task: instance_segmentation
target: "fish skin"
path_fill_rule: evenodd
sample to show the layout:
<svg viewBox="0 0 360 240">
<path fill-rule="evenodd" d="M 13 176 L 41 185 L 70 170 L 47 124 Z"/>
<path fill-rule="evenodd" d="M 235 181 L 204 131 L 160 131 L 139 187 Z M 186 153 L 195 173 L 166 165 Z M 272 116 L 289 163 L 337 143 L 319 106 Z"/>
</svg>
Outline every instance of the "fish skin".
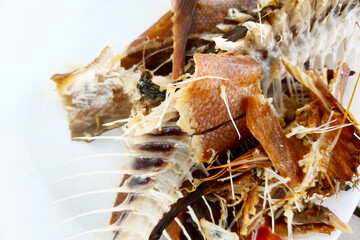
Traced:
<svg viewBox="0 0 360 240">
<path fill-rule="evenodd" d="M 306 153 L 306 149 L 299 140 L 292 138 L 287 139 L 285 132 L 276 118 L 271 108 L 263 99 L 262 95 L 258 95 L 249 97 L 246 115 L 247 126 L 254 137 L 258 140 L 265 150 L 274 166 L 280 173 L 283 178 L 290 177 L 289 185 L 292 187 L 299 185 L 302 181 L 304 173 L 299 165 L 298 161 L 302 159 L 303 155 Z"/>
<path fill-rule="evenodd" d="M 177 78 L 185 73 L 185 68 L 184 70 L 185 65 L 186 47 L 189 31 L 192 21 L 193 16 L 198 0 L 175 0 L 174 3 L 173 10 L 174 10 L 172 31 L 173 33 L 173 50 L 174 48 L 172 59 L 172 75 L 173 79 L 177 79 Z"/>
<path fill-rule="evenodd" d="M 245 113 L 247 97 L 261 93 L 260 86 L 260 76 L 261 68 L 259 64 L 249 56 L 245 56 L 239 55 L 235 56 L 224 54 L 202 54 L 196 53 L 194 57 L 196 68 L 194 78 L 210 76 L 214 78 L 206 78 L 190 83 L 185 87 L 181 96 L 177 102 L 176 107 L 180 114 L 180 118 L 177 123 L 182 129 L 190 134 L 198 134 L 215 127 L 220 126 L 231 120 L 223 100 L 220 95 L 220 87 L 225 86 L 231 114 L 234 119 Z M 228 80 L 216 79 L 216 77 L 222 78 Z"/>
</svg>

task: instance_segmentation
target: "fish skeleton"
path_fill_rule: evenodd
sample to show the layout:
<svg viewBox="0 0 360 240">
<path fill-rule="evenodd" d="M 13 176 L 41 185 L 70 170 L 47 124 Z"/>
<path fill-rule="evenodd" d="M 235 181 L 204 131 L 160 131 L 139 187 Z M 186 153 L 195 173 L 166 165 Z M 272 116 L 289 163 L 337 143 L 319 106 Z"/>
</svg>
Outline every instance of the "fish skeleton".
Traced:
<svg viewBox="0 0 360 240">
<path fill-rule="evenodd" d="M 293 235 L 315 232 L 329 233 L 336 228 L 349 233 L 352 229 L 340 220 L 328 209 L 314 204 L 310 198 L 316 195 L 331 196 L 343 189 L 358 176 L 360 144 L 358 124 L 349 111 L 341 106 L 347 79 L 353 74 L 346 61 L 352 56 L 360 56 L 357 43 L 360 39 L 358 20 L 360 16 L 360 2 L 340 0 L 264 1 L 244 1 L 199 0 L 179 1 L 174 0 L 172 11 L 167 13 L 138 39 L 131 43 L 122 57 L 108 46 L 92 64 L 67 74 L 55 74 L 52 78 L 56 83 L 64 105 L 69 114 L 70 128 L 75 139 L 89 141 L 96 140 L 98 135 L 105 131 L 122 125 L 124 143 L 131 156 L 125 166 L 118 171 L 127 175 L 116 191 L 118 195 L 108 231 L 115 231 L 114 239 L 179 239 L 181 234 L 189 239 L 195 236 L 205 239 L 245 239 L 256 234 L 264 223 L 279 235 L 292 239 Z M 189 205 L 203 206 L 202 195 L 210 200 L 209 211 L 217 211 L 219 224 L 211 223 L 207 212 Z M 321 218 L 312 218 L 306 222 L 302 213 L 314 214 L 315 207 L 321 208 Z M 212 8 L 219 14 L 207 17 L 209 24 L 202 21 Z M 334 69 L 327 69 L 329 55 L 333 58 Z M 184 224 L 188 214 L 193 227 Z M 340 58 L 338 52 L 340 47 L 344 50 Z M 233 216 L 228 213 L 232 208 Z"/>
</svg>

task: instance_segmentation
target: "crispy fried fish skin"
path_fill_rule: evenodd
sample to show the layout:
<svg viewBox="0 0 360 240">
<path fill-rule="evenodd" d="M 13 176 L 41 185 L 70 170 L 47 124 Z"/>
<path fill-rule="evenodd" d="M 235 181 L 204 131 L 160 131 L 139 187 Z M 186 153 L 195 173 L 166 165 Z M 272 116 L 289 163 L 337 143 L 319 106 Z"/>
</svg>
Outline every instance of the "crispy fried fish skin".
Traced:
<svg viewBox="0 0 360 240">
<path fill-rule="evenodd" d="M 266 103 L 261 94 L 249 97 L 246 116 L 247 127 L 251 130 L 250 131 L 263 147 L 268 155 L 274 166 L 280 173 L 281 176 L 290 178 L 289 185 L 293 187 L 301 183 L 303 177 L 303 173 L 298 161 L 301 160 L 306 151 L 305 149 L 299 140 L 292 138 L 287 138 L 285 132 L 276 118 L 269 104 Z"/>
<path fill-rule="evenodd" d="M 305 72 L 300 69 L 283 58 L 284 65 L 288 71 L 293 77 L 304 85 L 311 93 L 312 105 L 311 109 L 307 108 L 302 115 L 307 117 L 306 121 L 302 121 L 302 124 L 311 124 L 317 127 L 322 125 L 329 121 L 333 121 L 329 126 L 339 126 L 345 124 L 353 123 L 351 125 L 335 131 L 329 131 L 324 133 L 323 140 L 319 148 L 327 157 L 320 162 L 321 171 L 329 176 L 331 180 L 337 179 L 344 187 L 346 181 L 352 181 L 353 176 L 357 174 L 357 169 L 360 163 L 360 140 L 354 137 L 354 133 L 360 134 L 360 132 L 353 117 L 350 112 L 346 112 L 342 105 L 330 91 L 327 85 L 325 85 L 323 80 L 318 72 L 312 69 Z M 309 136 L 314 140 L 318 140 L 319 136 L 312 134 Z M 339 91 L 340 95 L 339 99 L 341 102 L 341 91 Z M 332 118 L 330 120 L 330 114 L 333 114 Z"/>
<path fill-rule="evenodd" d="M 167 39 L 171 42 L 173 41 L 171 40 L 172 34 L 171 29 L 173 24 L 172 22 L 173 12 L 169 11 L 163 15 L 158 21 L 151 26 L 135 40 L 128 46 L 127 51 L 128 54 L 131 54 L 137 51 L 142 51 L 145 43 L 149 45 L 146 47 L 155 47 L 159 48 L 159 44 L 158 46 L 152 46 L 153 42 L 158 42 L 160 45 L 160 41 L 164 41 Z"/>
<path fill-rule="evenodd" d="M 323 223 L 311 223 L 307 224 L 293 226 L 292 230 L 294 235 L 297 236 L 301 236 L 309 234 L 318 233 L 326 234 L 330 235 L 335 229 L 333 226 Z M 287 224 L 282 218 L 281 220 L 283 221 L 276 221 L 275 228 L 275 232 L 284 238 L 288 236 L 287 225 Z"/>
<path fill-rule="evenodd" d="M 176 107 L 180 114 L 180 118 L 177 124 L 185 131 L 190 134 L 194 134 L 192 141 L 192 148 L 195 149 L 195 159 L 202 162 L 210 159 L 213 154 L 221 153 L 246 140 L 251 135 L 246 127 L 244 116 L 248 97 L 260 93 L 259 83 L 260 81 L 260 66 L 252 58 L 240 55 L 236 56 L 221 54 L 195 54 L 194 56 L 196 67 L 195 78 L 205 78 L 188 84 L 183 90 L 181 96 L 177 102 Z M 221 87 L 225 87 L 226 96 L 231 114 L 235 124 L 241 136 L 240 139 L 232 123 L 223 98 L 221 96 Z"/>
<path fill-rule="evenodd" d="M 220 127 L 206 133 L 193 136 L 191 142 L 192 147 L 195 149 L 195 154 L 194 158 L 202 162 L 209 160 L 213 155 L 215 153 L 221 153 L 226 151 L 230 148 L 241 144 L 251 135 L 249 131 L 246 126 L 246 122 L 245 117 L 243 117 L 234 121 L 242 137 L 239 139 L 238 135 L 234 128 L 233 123 L 229 122 L 225 124 Z"/>
<path fill-rule="evenodd" d="M 191 83 L 186 86 L 181 96 L 177 102 L 176 107 L 180 114 L 180 118 L 177 124 L 184 130 L 190 134 L 197 134 L 222 125 L 231 120 L 221 95 L 221 91 L 220 87 L 226 86 L 226 94 L 231 114 L 234 119 L 245 113 L 247 100 L 249 96 L 255 95 L 260 93 L 259 85 L 261 68 L 259 64 L 249 56 L 245 56 L 239 55 L 235 56 L 223 54 L 197 54 L 194 55 L 196 67 L 194 78 L 205 78 Z"/>
<path fill-rule="evenodd" d="M 185 66 L 186 45 L 188 37 L 188 33 L 190 28 L 192 19 L 195 9 L 198 0 L 174 0 L 174 8 L 173 25 L 172 29 L 174 38 L 173 47 L 174 48 L 172 60 L 172 71 L 173 79 L 177 79 L 177 78 L 185 73 L 184 65 Z"/>
<path fill-rule="evenodd" d="M 207 0 L 187 1 L 177 1 L 188 4 L 189 6 L 195 2 L 195 10 L 191 9 L 187 11 L 182 11 L 178 19 L 176 16 L 179 9 L 178 4 L 174 4 L 173 10 L 167 12 L 155 23 L 135 40 L 129 46 L 126 51 L 126 55 L 122 58 L 122 66 L 126 69 L 130 68 L 135 65 L 140 63 L 143 59 L 143 52 L 145 49 L 145 57 L 155 54 L 145 61 L 148 69 L 153 69 L 160 64 L 167 60 L 171 55 L 174 49 L 175 54 L 174 59 L 179 66 L 175 68 L 174 78 L 182 74 L 178 70 L 183 70 L 183 66 L 184 46 L 189 50 L 193 47 L 198 47 L 209 42 L 199 39 L 204 34 L 221 32 L 215 27 L 219 24 L 224 22 L 230 8 L 236 8 L 250 13 L 252 9 L 256 9 L 256 0 Z M 186 25 L 186 31 L 173 31 L 173 27 L 184 30 Z M 179 48 L 172 44 L 177 40 Z M 189 16 L 191 21 L 187 20 Z M 187 42 L 187 39 L 192 40 Z"/>
<path fill-rule="evenodd" d="M 196 7 L 193 18 L 191 27 L 189 32 L 190 34 L 199 33 L 209 32 L 214 30 L 217 24 L 224 22 L 224 18 L 227 16 L 229 8 L 237 8 L 238 10 L 242 10 L 242 12 L 250 12 L 251 9 L 256 9 L 257 5 L 256 6 L 257 1 L 253 0 L 199 0 Z"/>
<path fill-rule="evenodd" d="M 173 24 L 172 22 L 173 12 L 169 11 L 165 14 L 155 23 L 135 40 L 129 45 L 126 51 L 126 56 L 122 57 L 121 64 L 125 69 L 128 69 L 139 63 L 143 60 L 143 52 L 145 49 L 145 56 L 146 56 L 157 51 L 171 46 L 173 42 L 172 33 L 171 29 Z M 158 64 L 162 61 L 166 60 L 170 56 L 171 52 L 167 51 L 163 51 L 155 55 L 157 61 L 153 60 L 152 62 L 157 62 L 153 64 L 147 60 L 146 62 L 147 68 L 156 67 L 154 65 Z"/>
</svg>

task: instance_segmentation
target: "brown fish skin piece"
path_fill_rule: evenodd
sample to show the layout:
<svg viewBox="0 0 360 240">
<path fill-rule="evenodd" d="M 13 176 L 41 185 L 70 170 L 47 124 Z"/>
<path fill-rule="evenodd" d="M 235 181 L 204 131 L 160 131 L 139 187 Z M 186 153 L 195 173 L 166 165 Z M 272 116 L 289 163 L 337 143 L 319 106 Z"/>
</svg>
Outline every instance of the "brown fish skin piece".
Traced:
<svg viewBox="0 0 360 240">
<path fill-rule="evenodd" d="M 337 227 L 338 229 L 343 228 L 341 231 L 347 232 L 352 229 L 348 229 L 348 225 L 341 222 L 341 220 L 337 218 L 335 214 L 331 212 L 328 208 L 318 205 L 314 205 L 309 208 L 307 208 L 300 212 L 296 211 L 295 210 L 294 215 L 292 229 L 294 236 L 302 236 L 308 234 L 318 233 L 331 234 L 335 229 L 332 222 L 336 221 L 338 225 Z M 288 237 L 287 224 L 283 218 L 276 219 L 275 228 L 275 232 L 284 237 Z"/>
<path fill-rule="evenodd" d="M 130 44 L 125 52 L 126 54 L 121 60 L 121 65 L 126 69 L 130 68 L 137 64 L 140 64 L 142 60 L 151 54 L 155 55 L 150 59 L 146 61 L 146 67 L 149 69 L 155 68 L 159 64 L 160 64 L 164 61 L 171 56 L 172 49 L 166 50 L 161 51 L 162 49 L 166 49 L 171 47 L 173 43 L 172 29 L 173 21 L 172 23 L 173 11 L 169 11 L 164 15 L 155 23 L 135 40 Z M 156 51 L 160 51 L 161 52 L 155 54 Z M 157 60 L 153 60 L 154 57 Z"/>
<path fill-rule="evenodd" d="M 257 5 L 256 6 L 257 1 L 253 0 L 199 0 L 195 10 L 192 22 L 190 29 L 189 34 L 203 33 L 213 31 L 219 23 L 223 23 L 224 19 L 227 15 L 230 8 L 235 8 L 244 12 L 249 12 L 250 9 L 256 9 Z"/>
<path fill-rule="evenodd" d="M 186 46 L 189 34 L 200 34 L 208 32 L 209 33 L 216 31 L 216 25 L 223 22 L 230 8 L 239 8 L 243 9 L 245 7 L 256 7 L 255 1 L 245 1 L 227 0 L 223 1 L 215 0 L 175 0 L 173 9 L 174 9 L 173 25 L 172 30 L 173 30 L 174 42 L 173 46 L 174 50 L 172 60 L 173 64 L 172 68 L 173 80 L 186 73 L 184 68 L 185 64 Z"/>
<path fill-rule="evenodd" d="M 330 235 L 336 229 L 332 226 L 324 223 L 308 223 L 310 224 L 294 225 L 293 226 L 292 231 L 294 236 L 302 236 L 308 234 L 321 233 Z M 284 219 L 278 219 L 275 223 L 275 232 L 284 238 L 288 237 L 287 224 Z M 271 226 L 271 223 L 268 225 Z"/>
<path fill-rule="evenodd" d="M 211 78 L 206 78 L 190 83 L 184 89 L 181 96 L 177 102 L 176 107 L 180 114 L 180 118 L 177 124 L 185 131 L 189 134 L 194 134 L 191 143 L 192 148 L 195 149 L 195 159 L 201 162 L 208 161 L 214 156 L 242 143 L 250 136 L 250 131 L 246 128 L 245 111 L 248 97 L 260 93 L 259 85 L 261 68 L 257 62 L 248 56 L 234 56 L 222 54 L 195 54 L 194 58 L 196 66 L 195 78 L 208 76 L 224 78 L 228 80 L 223 80 Z M 240 139 L 233 124 L 232 123 L 223 98 L 221 96 L 221 87 L 226 86 L 226 97 L 228 101 L 231 115 L 241 136 Z"/>
<path fill-rule="evenodd" d="M 173 15 L 173 11 L 169 11 L 163 15 L 158 21 L 151 26 L 135 40 L 128 46 L 127 50 L 127 54 L 131 54 L 137 51 L 142 51 L 143 49 L 144 43 L 146 43 L 148 48 L 149 47 L 153 47 L 160 48 L 161 43 L 159 42 L 164 41 L 166 41 L 167 38 L 169 42 L 172 42 L 171 37 L 172 37 L 172 33 L 171 29 L 173 25 L 172 19 Z M 153 46 L 151 45 L 155 43 L 159 44 L 158 45 L 158 46 Z"/>
<path fill-rule="evenodd" d="M 354 137 L 353 133 L 357 131 L 353 126 L 349 126 L 342 128 L 339 138 L 331 153 L 327 153 L 335 138 L 339 130 L 331 131 L 322 133 L 322 139 L 319 146 L 319 150 L 324 156 L 319 162 L 320 171 L 328 176 L 332 183 L 328 183 L 326 179 L 320 184 L 308 191 L 310 196 L 316 189 L 316 192 L 328 196 L 335 194 L 336 192 L 331 189 L 329 184 L 335 185 L 335 179 L 341 182 L 340 188 L 346 187 L 346 181 L 352 181 L 353 176 L 357 173 L 357 169 L 360 161 L 359 157 L 360 151 L 360 141 Z M 335 127 L 341 125 L 343 120 L 343 115 L 334 109 L 332 118 L 330 119 L 330 113 L 320 102 L 315 95 L 312 95 L 312 102 L 308 104 L 301 112 L 297 112 L 295 120 L 291 125 L 299 125 L 308 128 L 315 128 L 325 124 L 329 124 L 329 127 Z M 318 141 L 321 135 L 320 133 L 307 133 L 307 138 L 312 140 L 313 142 Z M 335 121 L 330 124 L 329 121 Z M 307 141 L 303 141 L 308 145 Z"/>
<path fill-rule="evenodd" d="M 210 33 L 214 31 L 217 24 L 222 23 L 227 15 L 229 8 L 235 8 L 248 12 L 252 9 L 256 9 L 257 5 L 256 6 L 257 1 L 253 0 L 198 0 L 193 14 L 190 28 L 188 32 L 190 34 L 195 34 Z M 142 51 L 143 49 L 144 43 L 151 41 L 161 42 L 167 39 L 172 42 L 172 31 L 173 23 L 172 18 L 174 13 L 170 10 L 163 15 L 159 20 L 150 27 L 135 40 L 130 44 L 127 50 L 128 55 L 138 51 Z"/>
<path fill-rule="evenodd" d="M 328 208 L 321 206 L 320 206 L 315 205 L 310 208 L 308 208 L 300 212 L 297 211 L 294 213 L 293 222 L 295 225 L 300 224 L 321 223 L 329 223 L 329 214 L 333 214 L 332 213 Z"/>
<path fill-rule="evenodd" d="M 136 64 L 140 64 L 143 59 L 143 52 L 145 49 L 145 58 L 153 54 L 150 58 L 146 60 L 147 69 L 152 69 L 165 61 L 172 55 L 172 48 L 174 37 L 172 30 L 173 26 L 173 22 L 172 19 L 175 11 L 168 11 L 154 24 L 129 45 L 126 51 L 126 55 L 122 59 L 122 65 L 126 70 Z M 252 9 L 256 9 L 256 0 L 198 0 L 193 14 L 191 14 L 192 19 L 189 31 L 186 32 L 186 36 L 179 36 L 183 39 L 188 39 L 192 41 L 183 42 L 189 46 L 185 47 L 189 50 L 194 46 L 202 45 L 207 41 L 200 40 L 199 37 L 205 33 L 214 33 L 219 32 L 216 28 L 217 24 L 223 23 L 229 9 L 234 8 L 250 13 Z"/>
<path fill-rule="evenodd" d="M 180 118 L 177 124 L 190 135 L 197 134 L 222 125 L 231 120 L 224 101 L 221 97 L 221 87 L 224 86 L 232 118 L 235 119 L 246 112 L 247 97 L 261 93 L 260 87 L 259 89 L 260 79 L 261 67 L 255 60 L 248 56 L 239 55 L 235 56 L 223 54 L 202 54 L 196 53 L 194 57 L 196 68 L 194 78 L 206 77 L 205 78 L 188 84 L 184 87 L 183 92 L 176 104 L 176 107 L 180 114 Z M 215 79 L 222 78 L 228 80 Z M 211 76 L 211 78 L 206 78 L 207 76 Z"/>
<path fill-rule="evenodd" d="M 329 121 L 330 113 L 333 112 L 333 116 L 331 120 L 337 120 L 330 125 L 332 126 L 351 123 L 355 123 L 349 126 L 337 130 L 324 133 L 324 139 L 325 139 L 320 148 L 325 152 L 327 152 L 330 145 L 332 145 L 335 139 L 340 130 L 340 135 L 333 149 L 327 154 L 331 157 L 328 162 L 322 163 L 322 166 L 332 181 L 334 179 L 339 180 L 345 187 L 345 181 L 352 181 L 353 175 L 357 173 L 357 168 L 360 164 L 360 140 L 355 137 L 354 133 L 360 134 L 358 127 L 356 126 L 356 122 L 350 112 L 347 113 L 346 121 L 344 123 L 343 121 L 346 111 L 341 104 L 330 91 L 328 87 L 321 78 L 321 74 L 311 69 L 309 71 L 303 72 L 298 68 L 283 58 L 283 63 L 290 74 L 307 88 L 311 93 L 311 97 L 315 105 L 315 109 L 319 112 L 314 116 L 318 116 L 318 119 L 313 118 L 311 122 L 315 122 L 315 127 L 319 126 Z M 313 134 L 315 140 L 319 137 Z M 339 89 L 340 97 L 342 94 Z"/>
<path fill-rule="evenodd" d="M 298 160 L 299 162 L 307 151 L 300 141 L 294 138 L 287 138 L 285 132 L 276 118 L 270 106 L 266 103 L 261 94 L 249 97 L 246 115 L 247 126 L 253 135 L 260 143 L 269 157 L 275 168 L 279 171 L 281 176 L 285 178 L 289 176 L 290 180 L 288 183 L 290 187 L 295 187 L 301 183 L 304 175 L 302 169 L 299 165 Z"/>
<path fill-rule="evenodd" d="M 233 164 L 232 171 L 236 172 L 237 171 L 246 171 L 253 168 L 265 168 L 270 167 L 273 165 L 272 164 L 264 150 L 259 144 L 258 146 L 250 150 L 249 150 L 244 154 L 231 161 L 232 166 Z"/>
<path fill-rule="evenodd" d="M 243 235 L 248 235 L 248 228 L 250 224 L 250 215 L 256 215 L 256 205 L 259 203 L 259 199 L 258 186 L 256 186 L 250 191 L 246 200 L 244 203 L 243 222 L 242 229 L 241 227 L 240 234 Z"/>
<path fill-rule="evenodd" d="M 337 100 L 334 96 L 330 91 L 327 85 L 325 85 L 321 78 L 321 74 L 315 70 L 311 69 L 305 72 L 301 71 L 298 67 L 292 64 L 291 64 L 283 55 L 281 59 L 287 71 L 291 74 L 293 78 L 300 82 L 305 87 L 320 101 L 324 108 L 330 112 L 334 108 L 338 110 L 341 114 L 345 116 L 346 111 L 339 101 L 343 100 L 341 99 Z M 357 133 L 360 133 L 359 127 L 356 127 L 358 124 L 350 112 L 348 112 L 347 117 L 347 121 L 353 123 Z"/>
<path fill-rule="evenodd" d="M 351 125 L 341 129 L 341 133 L 337 142 L 330 154 L 328 160 L 325 158 L 319 163 L 323 172 L 329 176 L 331 180 L 335 179 L 341 181 L 345 187 L 345 181 L 352 181 L 353 175 L 357 173 L 357 168 L 360 163 L 359 155 L 360 153 L 360 141 L 353 135 L 356 131 L 355 126 Z M 300 125 L 311 128 L 320 126 L 329 122 L 330 121 L 335 121 L 329 125 L 329 127 L 333 127 L 341 125 L 343 120 L 343 115 L 334 109 L 333 108 L 334 114 L 330 120 L 330 113 L 317 99 L 315 95 L 313 95 L 313 101 L 308 109 L 303 112 L 297 114 L 296 122 Z M 326 153 L 329 147 L 334 141 L 339 130 L 334 131 L 330 131 L 323 133 L 323 139 L 320 146 L 320 151 Z M 312 134 L 308 136 L 314 141 L 318 140 L 321 134 Z"/>
<path fill-rule="evenodd" d="M 177 78 L 185 73 L 185 69 L 184 68 L 185 64 L 186 46 L 188 35 L 194 11 L 198 0 L 175 0 L 173 10 L 174 8 L 173 24 L 172 29 L 174 38 L 173 47 L 174 48 L 172 60 L 172 73 L 173 79 L 177 79 Z"/>
<path fill-rule="evenodd" d="M 316 94 L 315 95 L 323 105 L 325 109 L 326 106 L 329 113 L 332 109 L 336 108 L 338 110 L 339 114 L 340 115 L 345 116 L 346 111 L 342 105 L 334 96 L 330 91 L 328 87 L 324 84 L 320 78 L 315 78 L 314 81 L 315 86 L 321 96 L 320 96 Z M 355 125 L 359 125 L 358 124 L 353 116 L 349 111 L 346 118 L 347 123 L 352 122 L 350 123 L 354 123 L 353 125 L 357 133 L 360 133 L 360 129 Z M 313 93 L 312 89 L 308 89 Z M 313 75 L 314 78 L 317 75 Z"/>
<path fill-rule="evenodd" d="M 354 137 L 353 133 L 357 130 L 352 126 L 347 126 L 341 130 L 341 133 L 337 142 L 330 154 L 330 159 L 327 166 L 321 166 L 325 169 L 331 180 L 335 179 L 340 180 L 344 187 L 346 181 L 352 181 L 353 176 L 357 173 L 357 168 L 360 162 L 360 141 Z M 333 143 L 339 130 L 335 131 L 331 131 L 324 134 L 324 141 L 321 147 L 325 152 L 329 146 Z M 342 118 L 337 117 L 333 117 L 332 120 L 337 120 L 330 126 L 341 125 Z M 323 121 L 329 120 L 329 114 L 326 112 L 323 116 Z"/>
<path fill-rule="evenodd" d="M 226 151 L 230 148 L 241 144 L 251 135 L 249 130 L 247 129 L 245 117 L 235 120 L 235 123 L 241 135 L 240 141 L 238 135 L 232 123 L 229 122 L 212 131 L 202 134 L 193 136 L 191 141 L 191 145 L 194 150 L 195 148 L 195 154 L 194 158 L 202 162 L 208 161 L 214 154 L 222 153 Z"/>
</svg>

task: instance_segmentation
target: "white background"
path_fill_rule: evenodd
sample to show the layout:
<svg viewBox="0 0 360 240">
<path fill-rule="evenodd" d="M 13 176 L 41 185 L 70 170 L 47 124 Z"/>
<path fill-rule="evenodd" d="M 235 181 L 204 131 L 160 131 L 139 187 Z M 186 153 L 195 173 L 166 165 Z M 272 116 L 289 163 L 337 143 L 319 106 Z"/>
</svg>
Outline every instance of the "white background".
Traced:
<svg viewBox="0 0 360 240">
<path fill-rule="evenodd" d="M 67 124 L 66 113 L 62 109 L 59 98 L 54 90 L 56 85 L 48 78 L 62 70 L 64 64 L 73 63 L 87 64 L 91 62 L 107 44 L 120 51 L 168 10 L 170 9 L 170 2 L 165 0 L 140 0 L 134 1 L 116 0 L 94 1 L 72 0 L 50 1 L 42 0 L 20 1 L 0 1 L 0 114 L 0 240 L 15 239 L 63 239 L 84 230 L 82 224 L 92 227 L 106 226 L 110 216 L 100 216 L 100 220 L 95 224 L 96 219 L 85 223 L 76 221 L 53 227 L 59 221 L 74 215 L 100 207 L 110 207 L 115 199 L 115 194 L 103 197 L 95 197 L 84 198 L 64 204 L 50 205 L 51 202 L 68 195 L 93 190 L 116 186 L 119 182 L 119 176 L 115 176 L 113 180 L 104 180 L 104 176 L 99 176 L 96 183 L 89 187 L 83 179 L 58 183 L 53 183 L 57 178 L 75 173 L 100 169 L 108 169 L 115 164 L 113 159 L 98 164 L 87 161 L 76 164 L 63 165 L 59 162 L 94 153 L 94 146 L 102 152 L 116 151 L 105 143 L 89 144 L 71 142 Z M 81 239 L 95 239 L 88 235 Z M 93 169 L 88 169 L 86 165 L 92 165 Z"/>
<path fill-rule="evenodd" d="M 79 178 L 60 182 L 54 182 L 60 177 L 82 172 L 111 169 L 121 164 L 121 159 L 107 157 L 103 159 L 96 158 L 77 162 L 72 164 L 61 164 L 61 162 L 100 152 L 121 152 L 122 148 L 118 142 L 101 142 L 88 144 L 71 142 L 67 124 L 66 114 L 61 108 L 60 99 L 54 91 L 55 85 L 49 79 L 52 74 L 64 70 L 64 64 L 72 63 L 86 64 L 92 61 L 107 44 L 120 51 L 170 8 L 170 0 L 139 0 L 135 1 L 123 0 L 73 0 L 51 1 L 40 0 L 22 1 L 0 0 L 0 149 L 0 239 L 64 239 L 85 229 L 106 226 L 110 214 L 101 214 L 57 226 L 53 226 L 62 220 L 83 212 L 111 206 L 116 194 L 93 195 L 54 205 L 49 204 L 56 200 L 72 194 L 117 186 L 120 176 Z M 341 200 L 346 203 L 335 211 L 345 218 L 349 217 L 354 206 L 354 194 L 348 193 Z M 356 114 L 360 117 L 359 92 L 356 97 Z M 96 239 L 93 235 L 88 235 L 80 239 Z"/>
</svg>

